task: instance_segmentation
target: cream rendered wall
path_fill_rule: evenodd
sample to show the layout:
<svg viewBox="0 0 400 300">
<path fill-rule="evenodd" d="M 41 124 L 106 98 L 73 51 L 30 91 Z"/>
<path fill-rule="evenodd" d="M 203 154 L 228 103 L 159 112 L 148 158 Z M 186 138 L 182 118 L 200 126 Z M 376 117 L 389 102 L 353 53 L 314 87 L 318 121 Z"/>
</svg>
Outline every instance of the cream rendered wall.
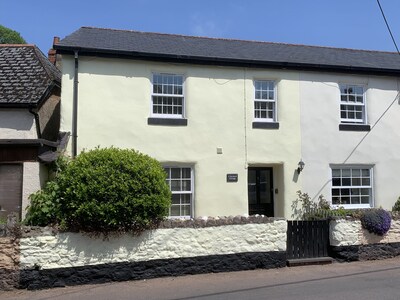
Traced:
<svg viewBox="0 0 400 300">
<path fill-rule="evenodd" d="M 0 139 L 36 139 L 37 137 L 36 125 L 34 120 L 34 116 L 28 110 L 14 109 L 0 109 Z"/>
<path fill-rule="evenodd" d="M 331 173 L 330 164 L 342 164 L 367 132 L 339 131 L 340 115 L 340 98 L 339 83 L 358 84 L 365 85 L 368 124 L 373 125 L 396 97 L 398 88 L 398 83 L 396 79 L 387 77 L 329 74 L 300 73 L 300 90 L 302 150 L 303 159 L 306 165 L 303 174 L 303 191 L 308 192 L 314 199 L 321 193 L 329 200 L 331 199 Z M 396 200 L 400 195 L 400 178 L 398 174 L 400 167 L 400 131 L 398 127 L 400 116 L 400 108 L 397 100 L 387 113 L 371 131 L 347 161 L 347 164 L 373 165 L 375 206 L 391 209 Z"/>
<path fill-rule="evenodd" d="M 214 215 L 233 215 L 248 213 L 247 190 L 247 166 L 274 166 L 275 183 L 279 193 L 276 195 L 275 216 L 288 216 L 291 202 L 300 182 L 293 182 L 293 172 L 300 158 L 299 101 L 298 74 L 289 72 L 249 70 L 237 68 L 145 62 L 130 60 L 107 59 L 92 57 L 80 57 L 79 62 L 78 147 L 78 152 L 98 146 L 104 147 L 112 145 L 123 148 L 134 148 L 157 159 L 166 165 L 188 165 L 194 167 L 195 192 L 194 208 L 195 216 Z M 147 125 L 147 119 L 150 115 L 151 87 L 152 72 L 159 72 L 183 74 L 185 79 L 185 90 L 187 126 L 161 126 Z M 252 129 L 254 88 L 253 78 L 277 80 L 280 130 Z M 73 82 L 74 63 L 72 57 L 63 55 L 63 78 L 61 131 L 71 131 Z M 238 183 L 226 183 L 226 173 L 238 173 Z M 216 147 L 223 148 L 223 154 L 217 154 Z"/>
</svg>

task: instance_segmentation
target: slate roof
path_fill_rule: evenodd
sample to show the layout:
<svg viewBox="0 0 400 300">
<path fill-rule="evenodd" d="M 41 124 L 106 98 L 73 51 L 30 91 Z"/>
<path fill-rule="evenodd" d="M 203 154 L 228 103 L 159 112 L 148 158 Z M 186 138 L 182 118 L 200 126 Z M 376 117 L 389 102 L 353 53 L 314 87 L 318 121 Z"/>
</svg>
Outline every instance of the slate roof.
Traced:
<svg viewBox="0 0 400 300">
<path fill-rule="evenodd" d="M 0 106 L 5 107 L 18 107 L 37 106 L 48 88 L 54 83 L 60 86 L 61 80 L 61 73 L 54 65 L 50 63 L 45 55 L 34 45 L 0 45 Z"/>
<path fill-rule="evenodd" d="M 400 55 L 393 52 L 372 51 L 288 44 L 253 41 L 200 37 L 144 32 L 86 27 L 82 27 L 61 40 L 54 48 L 63 53 L 69 53 L 74 50 L 79 50 L 80 54 L 125 56 L 143 59 L 172 60 L 183 62 L 229 65 L 238 65 L 260 67 L 268 66 L 277 68 L 300 69 L 327 69 L 333 71 L 344 71 L 390 73 L 400 73 Z"/>
</svg>

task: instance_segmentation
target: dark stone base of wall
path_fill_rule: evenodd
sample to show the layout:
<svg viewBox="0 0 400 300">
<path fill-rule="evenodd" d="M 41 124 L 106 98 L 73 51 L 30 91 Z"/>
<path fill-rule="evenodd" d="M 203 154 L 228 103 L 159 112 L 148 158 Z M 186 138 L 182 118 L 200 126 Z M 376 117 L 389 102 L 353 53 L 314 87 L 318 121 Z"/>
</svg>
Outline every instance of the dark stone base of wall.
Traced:
<svg viewBox="0 0 400 300">
<path fill-rule="evenodd" d="M 398 256 L 400 255 L 400 243 L 389 243 L 387 244 L 373 244 L 365 245 L 347 246 L 331 247 L 331 251 L 330 256 L 341 262 L 359 261 L 383 259 Z"/>
<path fill-rule="evenodd" d="M 0 269 L 0 291 L 3 290 L 11 290 L 19 287 L 19 271 L 15 270 L 5 269 Z"/>
<path fill-rule="evenodd" d="M 177 276 L 193 274 L 211 273 L 235 271 L 258 269 L 278 268 L 286 266 L 286 252 L 255 252 L 224 255 L 218 255 L 197 257 L 147 261 L 143 262 L 94 265 L 71 268 L 49 269 L 44 270 L 26 269 L 20 271 L 20 288 L 37 289 L 68 286 L 85 284 L 102 283 L 116 281 L 138 280 L 169 276 Z"/>
</svg>

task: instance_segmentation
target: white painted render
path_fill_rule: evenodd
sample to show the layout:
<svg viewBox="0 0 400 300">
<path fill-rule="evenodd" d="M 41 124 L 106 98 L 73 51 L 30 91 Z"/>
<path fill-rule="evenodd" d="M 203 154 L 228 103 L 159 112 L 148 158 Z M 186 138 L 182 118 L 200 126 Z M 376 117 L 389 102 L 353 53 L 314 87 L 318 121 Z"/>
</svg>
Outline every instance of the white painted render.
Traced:
<svg viewBox="0 0 400 300">
<path fill-rule="evenodd" d="M 23 174 L 22 197 L 22 205 L 21 216 L 23 220 L 26 215 L 26 210 L 30 202 L 29 197 L 31 194 L 36 192 L 41 189 L 44 185 L 48 177 L 48 171 L 46 167 L 42 164 L 38 162 L 23 162 Z"/>
<path fill-rule="evenodd" d="M 333 246 L 340 246 L 363 245 L 367 244 L 390 243 L 400 243 L 400 220 L 391 220 L 391 226 L 388 232 L 383 236 L 378 235 L 369 233 L 366 229 L 363 229 L 360 220 L 351 220 L 339 219 L 337 220 L 332 220 L 330 223 L 330 244 Z"/>
<path fill-rule="evenodd" d="M 0 109 L 0 139 L 34 139 L 38 138 L 37 136 L 36 125 L 34 119 L 34 115 L 27 110 L 15 109 Z"/>
<path fill-rule="evenodd" d="M 286 232 L 287 224 L 286 220 L 276 220 L 270 223 L 258 224 L 231 225 L 201 228 L 183 228 L 159 229 L 145 232 L 138 236 L 124 235 L 107 239 L 91 237 L 87 235 L 76 233 L 60 233 L 55 235 L 51 234 L 21 238 L 19 246 L 20 254 L 20 267 L 25 268 L 39 267 L 43 269 L 73 267 L 111 263 L 146 261 L 150 260 L 230 254 L 236 253 L 286 251 Z"/>
<path fill-rule="evenodd" d="M 396 97 L 399 86 L 399 82 L 395 78 L 371 76 L 315 73 L 308 73 L 302 72 L 300 76 L 301 128 L 302 146 L 302 157 L 306 165 L 302 174 L 303 180 L 303 186 L 302 190 L 315 199 L 322 193 L 329 201 L 331 197 L 331 165 L 349 164 L 371 166 L 373 167 L 373 182 L 374 206 L 391 210 L 395 202 L 400 195 L 400 177 L 398 173 L 400 169 L 400 130 L 398 130 L 400 117 L 400 109 L 398 99 L 365 138 L 351 156 L 349 156 L 368 132 L 339 131 L 340 117 L 340 94 L 339 87 L 340 83 L 363 85 L 365 93 L 367 116 L 367 124 L 373 126 Z"/>
<path fill-rule="evenodd" d="M 104 147 L 113 146 L 124 148 L 134 148 L 155 158 L 166 165 L 185 165 L 194 167 L 194 216 L 215 216 L 240 215 L 248 213 L 247 188 L 247 166 L 264 166 L 273 167 L 275 196 L 275 216 L 291 217 L 290 203 L 294 200 L 296 191 L 301 188 L 301 175 L 298 179 L 294 172 L 301 157 L 299 89 L 298 72 L 285 71 L 162 63 L 144 62 L 125 59 L 111 59 L 92 57 L 79 57 L 78 152 L 98 146 Z M 188 120 L 188 126 L 156 126 L 147 124 L 147 119 L 150 115 L 151 103 L 151 80 L 153 72 L 183 74 L 185 79 L 184 88 L 186 106 L 185 115 Z M 254 79 L 276 80 L 277 94 L 279 130 L 252 129 L 254 102 Z M 72 114 L 74 61 L 71 56 L 63 55 L 61 131 L 72 131 Z M 237 173 L 239 179 L 237 183 L 226 183 L 226 173 Z M 217 154 L 217 148 L 222 148 L 222 154 Z"/>
</svg>

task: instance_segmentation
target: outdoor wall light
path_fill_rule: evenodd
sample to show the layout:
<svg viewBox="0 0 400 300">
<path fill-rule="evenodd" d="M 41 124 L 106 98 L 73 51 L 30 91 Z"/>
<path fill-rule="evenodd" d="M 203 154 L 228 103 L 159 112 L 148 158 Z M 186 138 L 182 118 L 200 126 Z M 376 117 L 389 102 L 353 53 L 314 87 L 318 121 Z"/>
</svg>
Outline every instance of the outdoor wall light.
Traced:
<svg viewBox="0 0 400 300">
<path fill-rule="evenodd" d="M 301 159 L 298 164 L 297 173 L 299 174 L 303 171 L 305 164 Z"/>
</svg>

